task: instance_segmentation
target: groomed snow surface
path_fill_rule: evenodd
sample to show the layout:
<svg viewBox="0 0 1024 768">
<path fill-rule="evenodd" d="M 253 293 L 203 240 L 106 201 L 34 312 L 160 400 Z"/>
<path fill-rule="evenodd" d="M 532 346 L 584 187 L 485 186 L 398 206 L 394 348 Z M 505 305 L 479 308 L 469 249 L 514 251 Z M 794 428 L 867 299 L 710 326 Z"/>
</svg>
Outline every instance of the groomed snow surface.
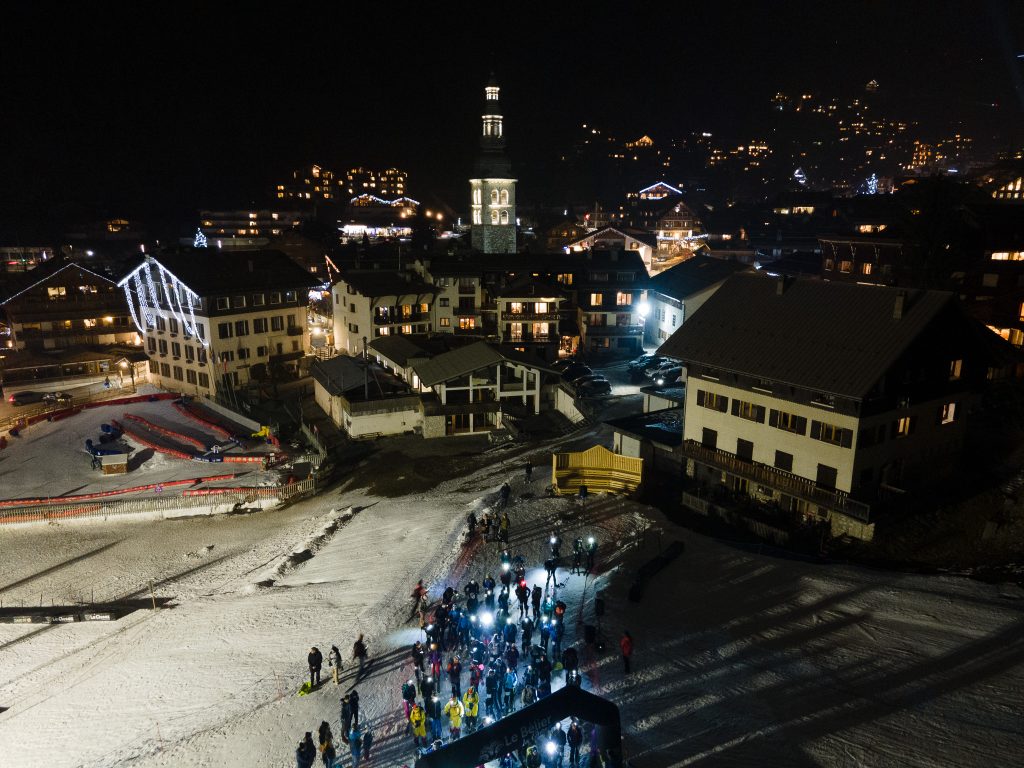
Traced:
<svg viewBox="0 0 1024 768">
<path fill-rule="evenodd" d="M 196 449 L 188 443 L 151 433 L 144 426 L 124 419 L 124 413 L 139 416 L 156 425 L 191 437 L 209 445 L 216 443 L 223 446 L 224 454 L 270 452 L 271 446 L 257 445 L 243 451 L 212 430 L 178 412 L 169 400 L 98 406 L 60 420 L 35 424 L 22 431 L 19 437 L 9 437 L 7 448 L 0 452 L 0 499 L 45 498 L 92 493 L 234 473 L 241 477 L 209 485 L 253 486 L 277 483 L 277 473 L 259 471 L 259 464 L 211 463 L 178 459 L 137 443 L 127 436 L 120 441 L 133 449 L 127 474 L 108 475 L 91 468 L 91 458 L 85 447 L 85 441 L 90 438 L 98 448 L 107 447 L 100 444 L 101 425 L 116 420 L 128 429 L 146 435 L 162 445 L 191 453 Z M 141 386 L 138 394 L 154 394 L 158 390 L 149 386 Z"/>
<path fill-rule="evenodd" d="M 558 527 L 568 552 L 575 536 L 594 534 L 601 544 L 596 579 L 559 572 L 560 596 L 569 606 L 566 646 L 593 620 L 592 596 L 602 588 L 606 599 L 604 654 L 580 644 L 585 688 L 614 700 L 621 708 L 627 755 L 636 768 L 683 765 L 798 766 L 1010 766 L 1024 762 L 1024 617 L 1021 588 L 801 561 L 706 538 L 669 523 L 655 510 L 613 497 L 592 497 L 584 510 L 571 500 L 544 497 L 544 454 L 534 454 L 534 482 L 524 484 L 521 458 L 499 451 L 477 472 L 413 496 L 385 500 L 345 486 L 281 511 L 164 521 L 81 522 L 0 529 L 0 595 L 5 605 L 146 596 L 152 579 L 157 596 L 175 598 L 170 609 L 137 612 L 119 621 L 47 626 L 0 624 L 0 708 L 0 766 L 31 766 L 292 766 L 297 741 L 326 718 L 338 736 L 338 699 L 352 679 L 351 645 L 364 632 L 375 664 L 359 687 L 363 718 L 376 735 L 371 766 L 412 765 L 413 751 L 401 717 L 400 684 L 412 674 L 407 649 L 420 632 L 407 618 L 412 586 L 423 577 L 436 598 L 445 587 L 499 572 L 497 545 L 461 546 L 465 515 L 495 503 L 501 482 L 511 481 L 512 553 L 523 552 L 532 567 L 529 580 L 543 585 L 541 567 L 551 529 Z M 310 645 L 326 654 L 333 643 L 346 655 L 346 683 L 339 689 L 331 681 L 310 696 L 298 697 Z M 686 542 L 686 553 L 653 580 L 639 605 L 625 599 L 634 568 L 676 537 Z M 634 674 L 624 677 L 616 648 L 623 628 L 635 638 Z M 437 477 L 445 477 L 445 458 L 438 457 Z"/>
</svg>

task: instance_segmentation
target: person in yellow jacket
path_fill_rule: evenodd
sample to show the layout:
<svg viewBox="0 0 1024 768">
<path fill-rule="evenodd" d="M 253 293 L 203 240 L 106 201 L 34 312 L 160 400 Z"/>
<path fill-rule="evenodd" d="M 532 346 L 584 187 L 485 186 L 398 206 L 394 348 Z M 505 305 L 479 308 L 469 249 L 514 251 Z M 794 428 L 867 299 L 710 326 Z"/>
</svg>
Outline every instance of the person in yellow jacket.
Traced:
<svg viewBox="0 0 1024 768">
<path fill-rule="evenodd" d="M 422 707 L 416 702 L 410 711 L 409 720 L 412 727 L 414 746 L 418 748 L 422 746 L 424 748 L 428 747 L 428 742 L 426 734 L 426 714 Z"/>
<path fill-rule="evenodd" d="M 467 729 L 468 733 L 475 731 L 478 713 L 479 703 L 479 696 L 475 686 L 470 685 L 462 698 Z"/>
<path fill-rule="evenodd" d="M 462 720 L 465 714 L 465 709 L 453 692 L 449 701 L 445 706 L 442 713 L 449 718 L 450 724 L 451 740 L 459 739 L 461 730 Z"/>
</svg>

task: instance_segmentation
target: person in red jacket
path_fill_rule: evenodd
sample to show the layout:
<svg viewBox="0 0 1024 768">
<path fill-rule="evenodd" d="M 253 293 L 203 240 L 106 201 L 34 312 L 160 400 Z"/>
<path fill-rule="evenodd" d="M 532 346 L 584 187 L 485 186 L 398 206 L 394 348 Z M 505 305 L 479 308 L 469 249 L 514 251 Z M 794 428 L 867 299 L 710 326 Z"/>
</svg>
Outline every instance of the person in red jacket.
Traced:
<svg viewBox="0 0 1024 768">
<path fill-rule="evenodd" d="M 629 631 L 624 631 L 621 639 L 620 640 L 620 645 L 624 666 L 624 672 L 629 675 L 630 672 L 630 660 L 633 650 L 633 642 Z"/>
</svg>

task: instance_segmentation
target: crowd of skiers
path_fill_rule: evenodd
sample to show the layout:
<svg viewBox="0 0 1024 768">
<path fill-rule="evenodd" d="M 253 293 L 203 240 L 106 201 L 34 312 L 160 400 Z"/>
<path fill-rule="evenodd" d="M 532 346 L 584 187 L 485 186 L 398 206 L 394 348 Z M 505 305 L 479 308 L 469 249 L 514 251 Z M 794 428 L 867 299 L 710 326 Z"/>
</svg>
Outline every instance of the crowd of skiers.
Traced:
<svg viewBox="0 0 1024 768">
<path fill-rule="evenodd" d="M 417 640 L 409 651 L 415 675 L 401 685 L 401 699 L 408 732 L 418 753 L 426 753 L 503 717 L 550 695 L 555 670 L 564 670 L 564 684 L 580 686 L 579 655 L 575 647 L 561 647 L 568 605 L 557 597 L 557 569 L 563 567 L 560 536 L 554 531 L 549 537 L 550 556 L 543 562 L 547 577 L 544 586 L 527 584 L 524 556 L 512 556 L 508 548 L 511 523 L 506 509 L 511 487 L 506 482 L 500 487 L 501 514 L 486 512 L 479 522 L 473 513 L 468 516 L 469 538 L 481 532 L 485 541 L 498 541 L 502 546 L 499 580 L 489 574 L 480 582 L 470 578 L 461 591 L 447 585 L 436 608 L 428 613 L 428 591 L 421 579 L 413 590 L 411 618 L 418 614 L 425 640 Z M 547 755 L 542 757 L 535 745 L 502 759 L 501 765 L 534 768 L 544 765 L 561 767 L 568 747 L 568 766 L 581 767 L 582 728 L 575 718 L 565 732 L 557 723 L 544 740 Z M 369 759 L 373 733 L 360 728 L 358 692 L 353 689 L 341 699 L 342 740 L 349 745 L 352 768 Z M 308 731 L 296 752 L 298 768 L 312 768 L 318 752 L 326 768 L 341 766 L 328 722 L 322 722 L 319 731 L 319 751 Z M 578 537 L 573 542 L 571 573 L 589 574 L 595 566 L 596 539 Z M 322 655 L 316 647 L 309 652 L 310 688 L 319 685 Z M 363 677 L 366 648 L 362 634 L 353 646 L 353 658 L 360 665 L 356 681 Z M 338 646 L 332 646 L 328 658 L 335 684 L 339 684 L 342 661 Z M 625 672 L 629 674 L 633 640 L 626 631 L 620 642 Z M 585 766 L 602 765 L 596 745 L 592 745 Z M 532 465 L 526 464 L 526 479 L 531 479 Z"/>
<path fill-rule="evenodd" d="M 358 768 L 361 760 L 369 760 L 373 741 L 373 734 L 366 725 L 360 726 L 359 713 L 359 693 L 354 687 L 340 698 L 341 742 L 349 746 L 352 768 Z M 296 763 L 298 768 L 311 768 L 316 762 L 318 753 L 325 768 L 341 768 L 342 764 L 330 725 L 327 721 L 322 721 L 319 728 L 319 747 L 314 743 L 311 731 L 305 733 L 296 750 Z M 320 685 L 323 654 L 315 645 L 308 653 L 307 660 L 310 677 L 308 690 L 312 690 Z M 363 633 L 359 635 L 352 647 L 352 659 L 357 665 L 355 683 L 362 679 L 366 671 L 367 648 Z M 332 645 L 328 655 L 328 663 L 331 669 L 334 685 L 340 685 L 343 662 L 341 652 L 336 645 Z"/>
</svg>

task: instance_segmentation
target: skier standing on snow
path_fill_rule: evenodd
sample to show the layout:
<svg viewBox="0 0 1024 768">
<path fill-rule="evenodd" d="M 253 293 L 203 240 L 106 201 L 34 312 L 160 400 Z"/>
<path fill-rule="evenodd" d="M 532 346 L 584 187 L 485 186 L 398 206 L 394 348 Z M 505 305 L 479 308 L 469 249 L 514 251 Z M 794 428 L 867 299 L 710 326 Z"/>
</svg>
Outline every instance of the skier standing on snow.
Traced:
<svg viewBox="0 0 1024 768">
<path fill-rule="evenodd" d="M 358 726 L 354 726 L 348 736 L 348 738 L 353 764 L 353 768 L 358 768 L 361 756 L 362 746 L 362 736 Z"/>
<path fill-rule="evenodd" d="M 302 741 L 300 741 L 296 751 L 296 762 L 297 768 L 312 768 L 316 758 L 316 748 L 313 742 L 311 732 L 306 732 Z"/>
<path fill-rule="evenodd" d="M 532 472 L 533 468 L 531 462 L 527 461 L 525 467 L 525 478 L 527 483 L 531 482 L 532 476 Z"/>
<path fill-rule="evenodd" d="M 450 659 L 446 669 L 450 682 L 452 694 L 457 700 L 461 695 L 461 679 L 462 665 L 457 655 Z"/>
<path fill-rule="evenodd" d="M 531 601 L 534 617 L 534 621 L 538 620 L 540 612 L 540 607 L 543 593 L 539 585 L 534 584 L 531 594 Z"/>
<path fill-rule="evenodd" d="M 341 699 L 340 713 L 341 731 L 343 739 L 347 738 L 346 734 L 350 733 L 352 720 L 352 711 L 350 697 L 347 693 Z"/>
<path fill-rule="evenodd" d="M 421 643 L 418 639 L 413 645 L 411 649 L 411 655 L 417 679 L 424 673 L 424 665 L 425 653 Z"/>
<path fill-rule="evenodd" d="M 471 685 L 463 695 L 462 700 L 466 722 L 467 731 L 472 732 L 475 730 L 479 706 L 479 696 L 475 686 Z"/>
<path fill-rule="evenodd" d="M 328 721 L 322 721 L 319 730 L 320 754 L 325 768 L 332 768 L 336 755 L 336 751 L 333 745 L 333 736 Z"/>
<path fill-rule="evenodd" d="M 580 748 L 582 741 L 583 733 L 575 717 L 573 718 L 570 726 L 566 734 L 566 741 L 569 746 L 569 763 L 571 768 L 575 768 L 579 767 Z"/>
<path fill-rule="evenodd" d="M 340 652 L 337 646 L 332 645 L 328 658 L 329 665 L 332 669 L 333 680 L 337 686 L 340 684 L 339 679 L 340 673 L 343 668 Z"/>
<path fill-rule="evenodd" d="M 411 711 L 416 699 L 416 687 L 414 681 L 411 679 L 402 684 L 402 695 L 404 716 L 408 721 Z"/>
<path fill-rule="evenodd" d="M 349 694 L 349 698 L 351 707 L 353 723 L 353 727 L 357 729 L 359 728 L 359 692 L 353 689 Z"/>
<path fill-rule="evenodd" d="M 507 546 L 509 542 L 510 520 L 507 511 L 503 511 L 499 523 L 499 534 L 503 543 Z"/>
<path fill-rule="evenodd" d="M 363 758 L 367 761 L 369 761 L 371 757 L 371 749 L 373 742 L 373 733 L 368 727 L 364 727 L 362 748 Z"/>
<path fill-rule="evenodd" d="M 426 714 L 424 710 L 418 703 L 414 703 L 409 716 L 409 721 L 412 727 L 413 740 L 415 748 L 426 747 L 428 743 L 426 735 Z"/>
<path fill-rule="evenodd" d="M 367 655 L 367 650 L 363 634 L 359 634 L 358 638 L 353 645 L 353 659 L 358 661 L 358 670 L 356 678 L 357 681 L 363 677 Z"/>
<path fill-rule="evenodd" d="M 625 674 L 631 674 L 630 663 L 633 650 L 633 641 L 629 631 L 624 631 L 621 639 L 620 640 L 620 647 L 622 654 Z"/>
<path fill-rule="evenodd" d="M 443 709 L 443 713 L 449 718 L 451 739 L 453 741 L 460 737 L 462 720 L 465 714 L 464 707 L 454 692 L 453 692 L 450 699 Z"/>
<path fill-rule="evenodd" d="M 583 538 L 577 537 L 573 543 L 573 564 L 571 573 L 576 574 L 582 573 L 582 561 L 584 553 Z"/>
<path fill-rule="evenodd" d="M 310 688 L 320 685 L 320 674 L 323 658 L 322 654 L 317 647 L 312 647 L 309 652 L 307 657 L 310 674 Z"/>
<path fill-rule="evenodd" d="M 555 746 L 555 759 L 554 768 L 561 768 L 564 757 L 564 749 L 567 741 L 567 737 L 564 731 L 562 731 L 560 723 L 556 723 L 550 734 L 550 737 Z"/>
</svg>

